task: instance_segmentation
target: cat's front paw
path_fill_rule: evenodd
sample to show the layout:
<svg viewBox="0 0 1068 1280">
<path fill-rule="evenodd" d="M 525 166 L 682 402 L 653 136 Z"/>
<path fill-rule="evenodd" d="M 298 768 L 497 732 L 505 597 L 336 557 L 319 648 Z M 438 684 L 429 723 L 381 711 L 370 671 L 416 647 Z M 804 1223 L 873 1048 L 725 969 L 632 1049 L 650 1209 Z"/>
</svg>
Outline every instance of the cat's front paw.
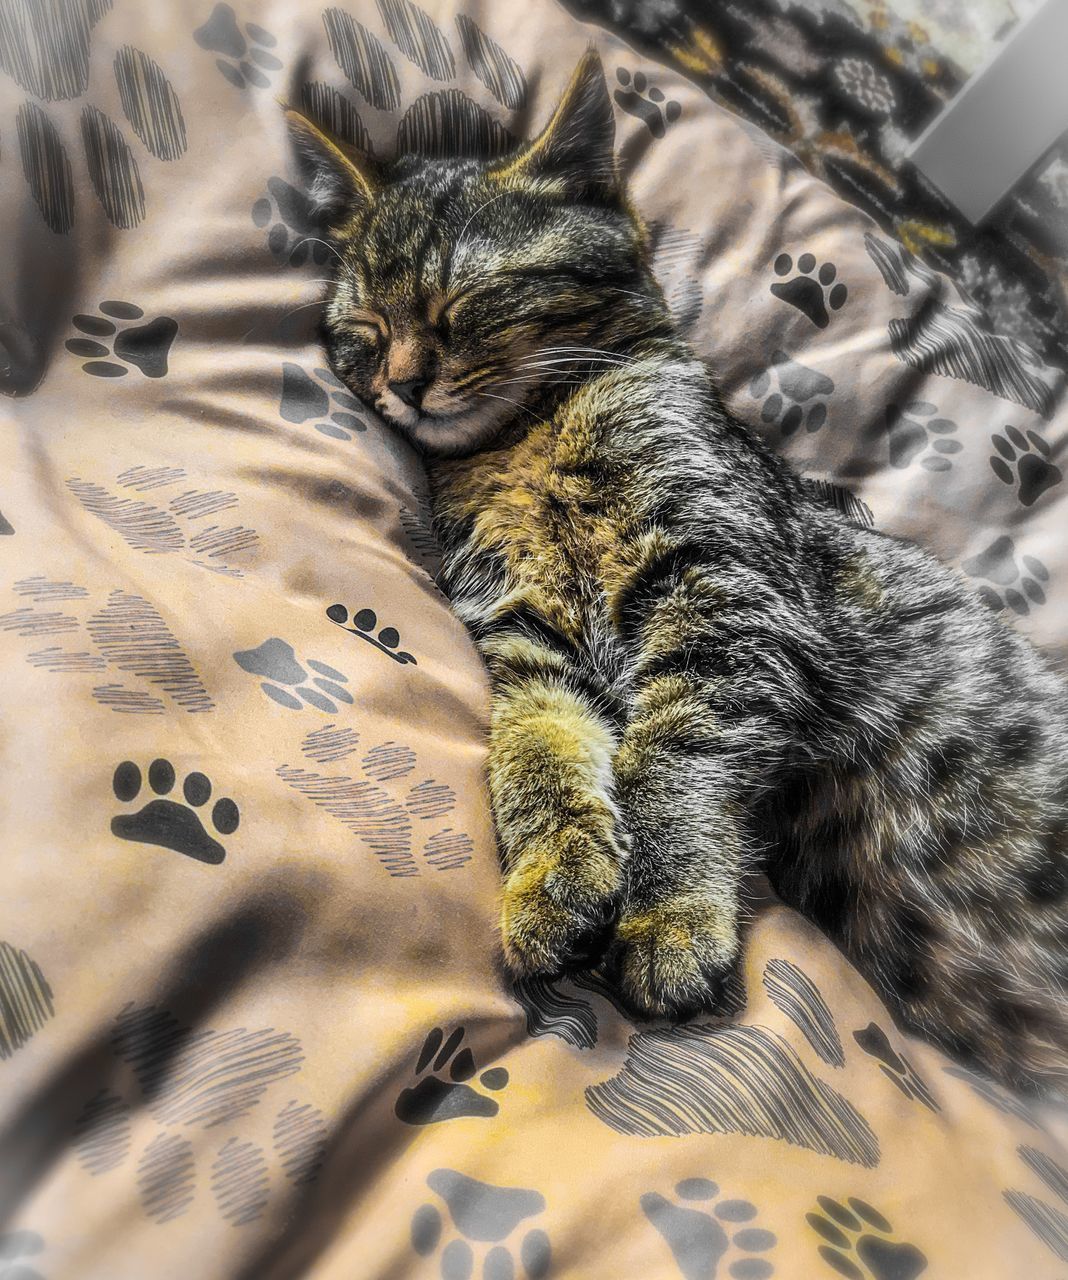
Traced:
<svg viewBox="0 0 1068 1280">
<path fill-rule="evenodd" d="M 705 897 L 687 894 L 674 897 L 641 910 L 628 907 L 618 921 L 609 963 L 625 999 L 636 1013 L 649 1017 L 685 1017 L 702 1010 L 718 1011 L 733 998 L 735 969 L 740 949 L 736 918 Z"/>
<path fill-rule="evenodd" d="M 512 860 L 512 869 L 505 879 L 501 918 L 502 938 L 506 963 L 515 976 L 550 975 L 595 962 L 606 943 L 617 912 L 624 882 L 623 868 L 624 854 L 615 836 L 574 826 L 563 829 L 524 850 Z"/>
</svg>

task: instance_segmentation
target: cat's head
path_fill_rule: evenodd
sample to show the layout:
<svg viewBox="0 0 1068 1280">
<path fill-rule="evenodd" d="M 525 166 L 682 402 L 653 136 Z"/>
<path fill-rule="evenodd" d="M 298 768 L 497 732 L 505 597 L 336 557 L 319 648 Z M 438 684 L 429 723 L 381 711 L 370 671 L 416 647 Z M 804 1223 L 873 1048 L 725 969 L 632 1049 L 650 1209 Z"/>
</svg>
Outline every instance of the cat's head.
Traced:
<svg viewBox="0 0 1068 1280">
<path fill-rule="evenodd" d="M 385 168 L 354 155 L 297 112 L 288 112 L 292 135 L 312 174 L 311 190 L 338 258 L 336 278 L 327 298 L 322 329 L 334 372 L 363 400 L 429 454 L 458 454 L 480 448 L 547 392 L 575 379 L 575 361 L 620 342 L 659 297 L 648 271 L 645 230 L 630 206 L 613 157 L 614 119 L 600 59 L 592 51 L 583 58 L 551 120 L 539 136 L 505 157 L 489 161 L 404 158 Z"/>
</svg>

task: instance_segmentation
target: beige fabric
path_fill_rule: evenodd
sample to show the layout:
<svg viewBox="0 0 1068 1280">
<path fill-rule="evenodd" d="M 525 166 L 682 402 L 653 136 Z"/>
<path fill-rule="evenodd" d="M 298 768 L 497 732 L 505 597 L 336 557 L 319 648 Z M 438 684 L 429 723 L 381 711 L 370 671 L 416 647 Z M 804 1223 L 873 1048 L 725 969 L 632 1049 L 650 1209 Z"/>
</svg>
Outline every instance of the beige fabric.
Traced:
<svg viewBox="0 0 1068 1280">
<path fill-rule="evenodd" d="M 4 887 L 0 922 L 0 1277 L 57 1280 L 457 1277 L 905 1277 L 1058 1280 L 1068 1261 L 1068 1177 L 1057 1125 L 897 1032 L 870 990 L 806 922 L 770 900 L 754 921 L 746 954 L 747 1007 L 738 1020 L 675 1029 L 632 1025 L 594 983 L 513 988 L 497 968 L 496 865 L 482 773 L 486 683 L 465 633 L 436 589 L 417 459 L 324 375 L 313 332 L 324 263 L 289 261 L 305 235 L 275 94 L 299 103 L 304 82 L 336 89 L 382 153 L 467 109 L 468 131 L 527 133 L 545 118 L 587 42 L 600 46 L 617 103 L 621 149 L 639 206 L 659 227 L 658 267 L 681 321 L 719 371 L 730 405 L 801 464 L 851 485 L 885 528 L 914 537 L 959 564 L 1061 658 L 1068 640 L 1063 404 L 1046 417 L 961 378 L 922 372 L 892 353 L 891 324 L 932 314 L 971 337 L 936 358 L 1006 389 L 1040 403 L 1048 376 L 973 334 L 963 303 L 904 263 L 863 219 L 684 82 L 541 0 L 517 4 L 350 2 L 344 10 L 253 0 L 241 4 L 13 0 L 0 27 L 0 198 L 7 245 L 0 295 L 8 400 L 0 446 L 0 615 Z M 780 426 L 796 400 L 804 421 L 793 433 Z"/>
</svg>

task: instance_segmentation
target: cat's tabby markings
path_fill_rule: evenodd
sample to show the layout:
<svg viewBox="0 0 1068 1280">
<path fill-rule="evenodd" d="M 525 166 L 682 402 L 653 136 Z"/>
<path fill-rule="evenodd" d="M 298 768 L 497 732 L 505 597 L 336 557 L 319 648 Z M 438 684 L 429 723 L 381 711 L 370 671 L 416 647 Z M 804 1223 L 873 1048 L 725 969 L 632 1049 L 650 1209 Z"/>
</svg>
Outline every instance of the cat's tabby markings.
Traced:
<svg viewBox="0 0 1068 1280">
<path fill-rule="evenodd" d="M 867 528 L 858 511 L 798 477 L 723 411 L 707 368 L 685 343 L 650 269 L 651 238 L 625 193 L 614 159 L 612 102 L 598 58 L 586 56 L 547 127 L 534 141 L 500 157 L 456 158 L 437 133 L 432 150 L 385 165 L 347 153 L 297 112 L 289 116 L 339 268 L 324 305 L 324 334 L 333 373 L 426 454 L 444 587 L 487 662 L 492 690 L 488 775 L 504 871 L 502 932 L 507 962 L 519 978 L 547 977 L 603 959 L 624 1000 L 638 1013 L 673 1016 L 720 1005 L 736 965 L 749 874 L 766 869 L 779 893 L 829 932 L 907 1024 L 1014 1083 L 1056 1084 L 1068 1058 L 1068 692 L 1034 651 L 932 557 Z M 736 1045 L 724 1031 L 707 1053 L 737 1051 L 739 1080 L 766 1051 L 771 1072 L 810 1094 L 819 1142 L 864 1164 L 877 1158 L 873 1135 L 788 1057 L 752 1043 L 752 1027 Z M 849 298 L 834 266 L 806 251 L 776 259 L 777 294 L 822 328 Z M 1036 497 L 1040 444 L 1007 436 L 1000 462 Z M 948 461 L 955 444 L 925 416 L 916 418 L 933 460 Z M 396 5 L 415 38 L 423 25 L 414 5 Z M 736 1098 L 725 1113 L 747 1125 L 748 1103 Z M 911 359 L 914 322 L 895 348 Z M 909 263 L 891 278 L 908 288 Z"/>
</svg>

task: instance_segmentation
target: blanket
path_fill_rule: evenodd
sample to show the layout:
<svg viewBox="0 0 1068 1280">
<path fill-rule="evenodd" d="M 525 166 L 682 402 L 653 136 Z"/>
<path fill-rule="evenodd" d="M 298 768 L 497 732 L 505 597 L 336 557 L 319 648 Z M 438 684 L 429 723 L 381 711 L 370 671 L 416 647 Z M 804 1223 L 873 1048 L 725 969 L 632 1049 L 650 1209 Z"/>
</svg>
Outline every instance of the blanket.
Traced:
<svg viewBox="0 0 1068 1280">
<path fill-rule="evenodd" d="M 1057 372 L 986 326 L 967 300 L 769 141 L 685 79 L 547 0 L 356 0 L 302 6 L 283 0 L 8 0 L 0 12 L 0 416 L 0 850 L 0 1276 L 7 1280 L 328 1280 L 678 1277 L 1059 1280 L 1068 1262 L 1068 1178 L 1063 1114 L 1029 1104 L 897 1030 L 873 991 L 814 927 L 768 895 L 746 936 L 744 1010 L 680 1025 L 632 1022 L 598 976 L 514 984 L 501 969 L 496 931 L 498 871 L 484 780 L 487 681 L 469 639 L 436 586 L 437 557 L 419 458 L 330 375 L 314 336 L 328 257 L 292 161 L 277 98 L 300 105 L 341 137 L 374 153 L 499 154 L 544 122 L 587 44 L 600 48 L 613 93 L 623 167 L 655 237 L 657 273 L 680 326 L 715 369 L 731 409 L 809 474 L 847 488 L 880 528 L 917 540 L 950 562 L 1059 663 L 1068 655 L 1067 416 Z"/>
</svg>

